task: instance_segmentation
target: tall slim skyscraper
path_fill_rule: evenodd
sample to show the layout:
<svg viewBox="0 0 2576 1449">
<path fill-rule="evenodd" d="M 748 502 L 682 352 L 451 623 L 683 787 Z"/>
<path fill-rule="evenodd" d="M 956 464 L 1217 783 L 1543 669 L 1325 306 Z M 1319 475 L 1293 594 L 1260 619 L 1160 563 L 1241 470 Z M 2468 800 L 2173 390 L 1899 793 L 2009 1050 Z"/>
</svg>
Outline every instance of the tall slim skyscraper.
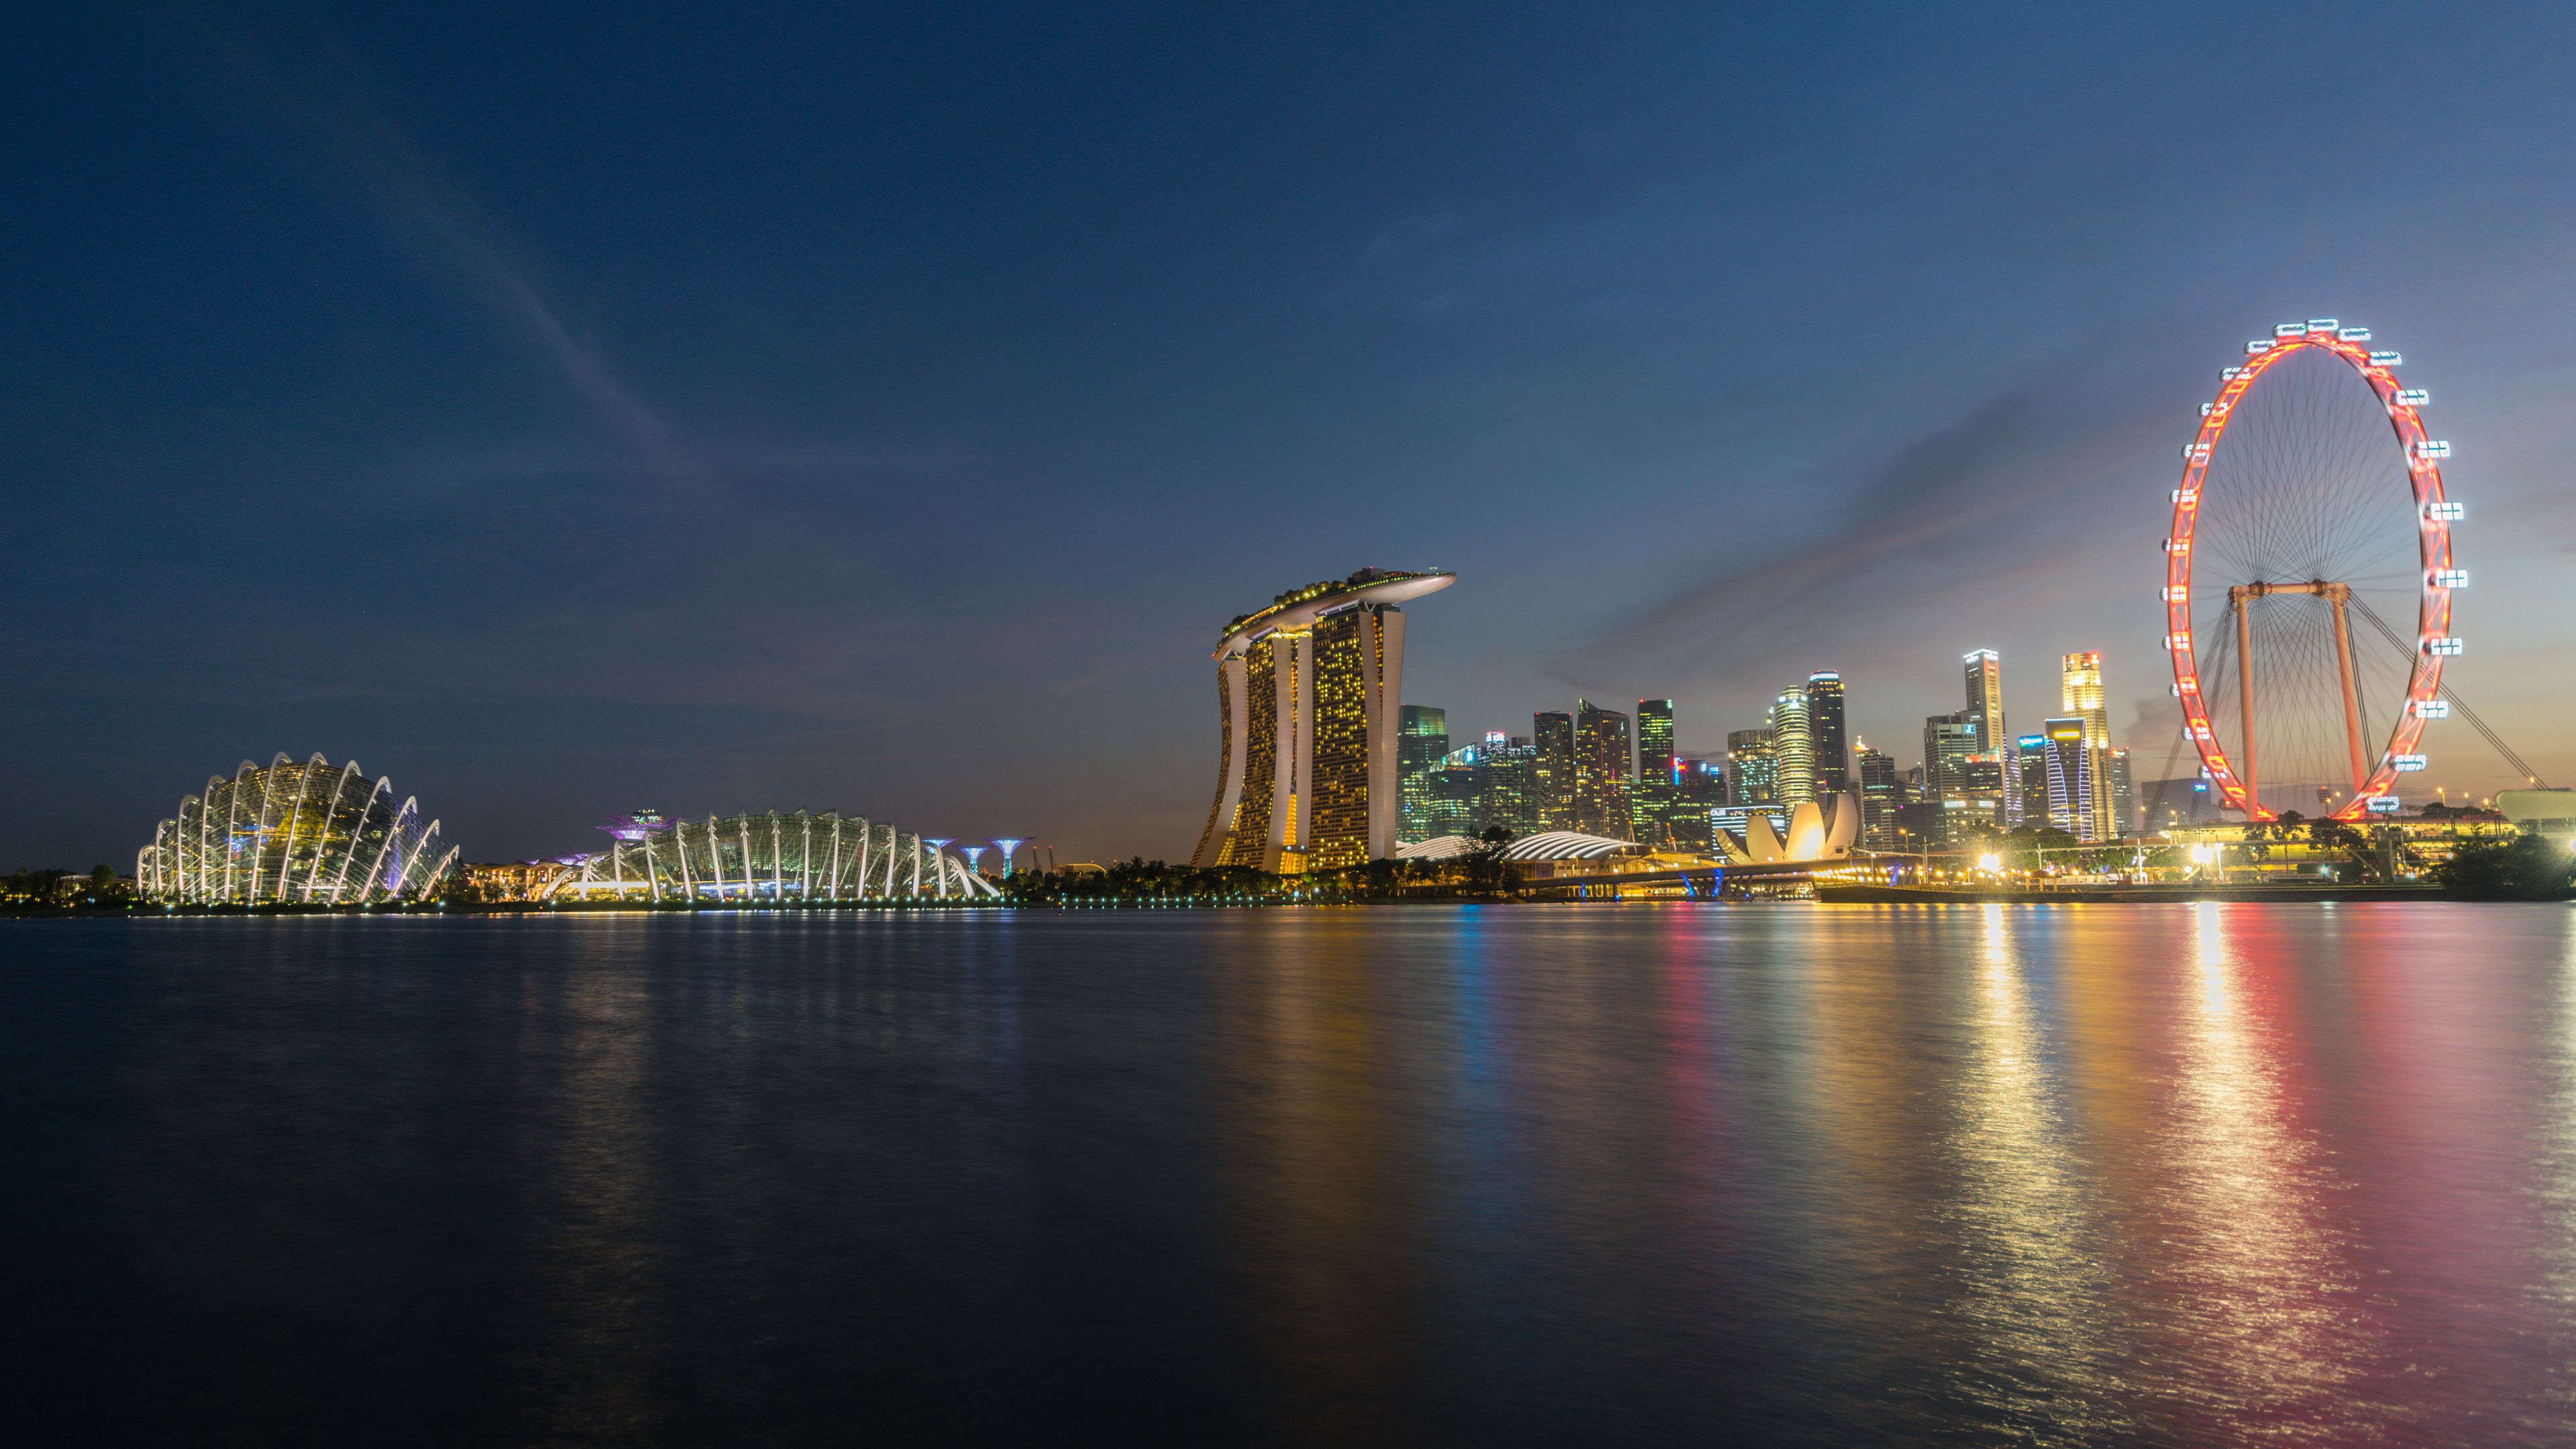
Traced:
<svg viewBox="0 0 2576 1449">
<path fill-rule="evenodd" d="M 1768 729 L 1730 731 L 1727 736 L 1726 803 L 1736 806 L 1767 805 L 1777 803 L 1777 764 L 1773 733 Z"/>
<path fill-rule="evenodd" d="M 1634 767 L 1630 717 L 1621 712 L 1604 710 L 1578 698 L 1575 720 L 1576 831 L 1625 840 L 1633 824 L 1629 806 Z"/>
<path fill-rule="evenodd" d="M 1408 844 L 1435 838 L 1431 813 L 1431 774 L 1442 767 L 1442 761 L 1449 749 L 1444 709 L 1405 704 L 1400 707 L 1397 739 L 1399 786 L 1403 817 L 1399 839 Z"/>
<path fill-rule="evenodd" d="M 1640 784 L 1671 785 L 1676 779 L 1674 764 L 1674 700 L 1668 699 L 1642 699 L 1637 702 L 1637 778 Z"/>
<path fill-rule="evenodd" d="M 1534 714 L 1532 802 L 1541 830 L 1573 829 L 1576 773 L 1574 718 L 1568 712 L 1539 712 Z"/>
<path fill-rule="evenodd" d="M 1963 656 L 1966 688 L 1965 698 L 1966 712 L 1978 718 L 1985 750 L 2000 756 L 2006 753 L 2013 738 L 2007 733 L 2000 678 L 1999 653 L 1990 649 L 1979 649 Z"/>
<path fill-rule="evenodd" d="M 1393 855 L 1403 820 L 1396 745 L 1405 625 L 1398 603 L 1447 587 L 1455 575 L 1362 570 L 1342 580 L 1307 585 L 1228 625 L 1215 652 L 1220 684 L 1221 770 L 1217 793 L 1192 862 L 1194 866 L 1236 865 L 1290 872 L 1354 865 Z"/>
<path fill-rule="evenodd" d="M 1681 807 L 1680 772 L 1674 753 L 1674 707 L 1671 699 L 1640 699 L 1636 710 L 1637 764 L 1635 777 L 1629 788 L 1630 828 L 1625 838 L 1651 844 L 1677 843 L 1676 825 Z"/>
<path fill-rule="evenodd" d="M 2117 837 L 2109 794 L 2107 714 L 2100 653 L 2094 652 L 2064 654 L 2061 669 L 2063 715 L 2080 719 L 2086 730 L 2085 746 L 2092 754 L 2089 769 L 2091 795 L 2089 840 Z"/>
<path fill-rule="evenodd" d="M 1814 789 L 1813 798 L 1821 799 L 1850 788 L 1848 739 L 1844 687 L 1837 671 L 1822 671 L 1811 675 L 1805 690 L 1813 759 Z"/>
<path fill-rule="evenodd" d="M 1775 802 L 1791 806 L 1815 799 L 1815 755 L 1805 687 L 1795 686 L 1781 692 L 1771 709 L 1770 723 L 1776 766 Z"/>
<path fill-rule="evenodd" d="M 1860 809 L 1862 813 L 1861 842 L 1864 848 L 1875 851 L 1893 851 L 1900 848 L 1896 830 L 1897 811 L 1907 803 L 1901 777 L 1894 758 L 1863 744 L 1856 751 Z"/>
<path fill-rule="evenodd" d="M 2012 828 L 2040 828 L 2049 823 L 2047 741 L 2044 734 L 2018 737 L 2011 758 L 2014 762 L 2013 791 L 2009 799 L 2011 807 L 2009 823 Z"/>
<path fill-rule="evenodd" d="M 2087 742 L 2087 724 L 2080 716 L 2048 719 L 2044 726 L 2048 780 L 2048 825 L 2073 835 L 2081 842 L 2092 843 L 2101 837 L 2095 832 L 2093 754 Z"/>
<path fill-rule="evenodd" d="M 2140 831 L 2141 827 L 2136 806 L 2130 750 L 2125 747 L 2112 747 L 2105 752 L 2107 784 L 2111 826 L 2105 838 L 2125 837 Z"/>
<path fill-rule="evenodd" d="M 1531 738 L 1489 734 L 1478 758 L 1484 827 L 1502 826 L 1518 837 L 1543 828 L 1535 803 L 1536 750 Z"/>
</svg>

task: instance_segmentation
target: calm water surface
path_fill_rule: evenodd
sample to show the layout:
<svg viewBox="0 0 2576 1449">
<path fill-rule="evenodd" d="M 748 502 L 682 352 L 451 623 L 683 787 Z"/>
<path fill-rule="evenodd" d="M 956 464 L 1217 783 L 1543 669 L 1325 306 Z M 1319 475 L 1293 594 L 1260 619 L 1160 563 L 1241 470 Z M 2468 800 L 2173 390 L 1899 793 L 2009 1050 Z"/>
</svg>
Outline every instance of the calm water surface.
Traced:
<svg viewBox="0 0 2576 1449">
<path fill-rule="evenodd" d="M 1153 913 L 85 921 L 0 923 L 1 1243 L 9 1282 L 3 1430 L 15 1444 L 1587 1443 L 2562 1444 L 2576 1441 L 2576 909 L 2417 905 L 1871 908 L 1692 906 Z"/>
</svg>

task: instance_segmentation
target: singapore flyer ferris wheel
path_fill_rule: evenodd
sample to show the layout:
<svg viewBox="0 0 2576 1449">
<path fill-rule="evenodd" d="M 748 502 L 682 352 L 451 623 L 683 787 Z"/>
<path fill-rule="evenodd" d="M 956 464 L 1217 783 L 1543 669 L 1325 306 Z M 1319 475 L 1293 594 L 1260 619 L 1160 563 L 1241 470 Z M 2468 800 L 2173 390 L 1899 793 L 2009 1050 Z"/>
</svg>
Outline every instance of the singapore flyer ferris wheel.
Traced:
<svg viewBox="0 0 2576 1449">
<path fill-rule="evenodd" d="M 2440 468 L 2450 444 L 2428 437 L 2421 416 L 2429 395 L 2398 383 L 2399 352 L 2373 349 L 2369 329 L 2318 319 L 2275 326 L 2272 337 L 2247 342 L 2245 361 L 2225 369 L 2174 490 L 2165 587 L 2167 642 L 2185 729 L 2223 806 L 2251 821 L 2273 821 L 2289 810 L 2346 821 L 2397 809 L 2397 777 L 2426 767 L 2419 741 L 2427 721 L 2449 716 L 2441 669 L 2463 646 L 2451 630 L 2452 592 L 2467 582 L 2452 555 L 2451 527 L 2463 509 L 2445 496 Z"/>
</svg>

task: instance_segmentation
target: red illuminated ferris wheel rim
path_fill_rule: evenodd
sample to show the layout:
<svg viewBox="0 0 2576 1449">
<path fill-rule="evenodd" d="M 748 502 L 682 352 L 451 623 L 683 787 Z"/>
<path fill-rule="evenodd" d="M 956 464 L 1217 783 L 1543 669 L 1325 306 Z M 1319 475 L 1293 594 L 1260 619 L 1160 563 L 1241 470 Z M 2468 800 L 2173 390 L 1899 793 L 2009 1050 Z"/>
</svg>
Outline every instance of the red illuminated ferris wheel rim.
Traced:
<svg viewBox="0 0 2576 1449">
<path fill-rule="evenodd" d="M 2228 371 L 2194 442 L 2185 449 L 2181 487 L 2175 490 L 2164 597 L 2168 616 L 2167 648 L 2187 733 L 2224 800 L 2255 822 L 2276 819 L 2240 778 L 2217 743 L 2208 704 L 2201 693 L 2192 630 L 2192 539 L 2207 469 L 2235 408 L 2258 378 L 2284 358 L 2305 348 L 2330 352 L 2352 366 L 2383 403 L 2408 470 L 2419 542 L 2419 609 L 2417 646 L 2406 698 L 2385 750 L 2352 800 L 2328 818 L 2347 821 L 2368 813 L 2370 800 L 2390 793 L 2401 758 L 2413 756 L 2428 714 L 2424 707 L 2439 696 L 2442 660 L 2449 648 L 2453 559 L 2439 460 L 2448 447 L 2427 438 L 2416 403 L 2404 397 L 2393 374 L 2394 353 L 2375 361 L 2362 336 L 2346 339 L 2332 324 L 2309 326 L 2306 330 L 2250 344 L 2247 362 Z"/>
</svg>

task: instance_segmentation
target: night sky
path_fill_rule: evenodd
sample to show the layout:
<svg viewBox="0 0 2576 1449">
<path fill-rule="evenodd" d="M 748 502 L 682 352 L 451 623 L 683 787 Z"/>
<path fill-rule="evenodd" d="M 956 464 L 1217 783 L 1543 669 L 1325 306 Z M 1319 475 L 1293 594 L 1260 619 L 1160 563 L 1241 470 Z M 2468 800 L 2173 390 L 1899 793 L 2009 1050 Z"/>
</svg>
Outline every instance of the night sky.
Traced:
<svg viewBox="0 0 2576 1449">
<path fill-rule="evenodd" d="M 180 797 L 249 756 L 353 757 L 419 800 L 471 860 L 592 850 L 607 813 L 841 808 L 940 836 L 1036 835 L 1065 859 L 1188 856 L 1216 778 L 1215 632 L 1280 591 L 1364 565 L 1457 570 L 1458 585 L 1412 606 L 1406 694 L 1468 731 L 1528 731 L 1531 710 L 1675 695 L 1684 748 L 1715 751 L 1786 683 L 1843 670 L 1857 732 L 1912 763 L 1925 713 L 1959 708 L 1961 652 L 2000 648 L 2015 727 L 2057 711 L 2056 655 L 2104 651 L 2116 734 L 2157 775 L 2174 730 L 2158 638 L 2167 492 L 2219 369 L 2278 320 L 2335 315 L 2404 350 L 2462 497 L 2459 690 L 2555 783 L 2576 783 L 2568 661 L 2576 343 L 2576 12 L 2565 6 L 1328 6 L 476 7 L 281 9 L 30 7 L 9 21 L 4 298 L 9 519 L 0 868 L 130 862 Z M 2436 725 L 2422 794 L 2512 783 L 2474 734 Z"/>
</svg>

